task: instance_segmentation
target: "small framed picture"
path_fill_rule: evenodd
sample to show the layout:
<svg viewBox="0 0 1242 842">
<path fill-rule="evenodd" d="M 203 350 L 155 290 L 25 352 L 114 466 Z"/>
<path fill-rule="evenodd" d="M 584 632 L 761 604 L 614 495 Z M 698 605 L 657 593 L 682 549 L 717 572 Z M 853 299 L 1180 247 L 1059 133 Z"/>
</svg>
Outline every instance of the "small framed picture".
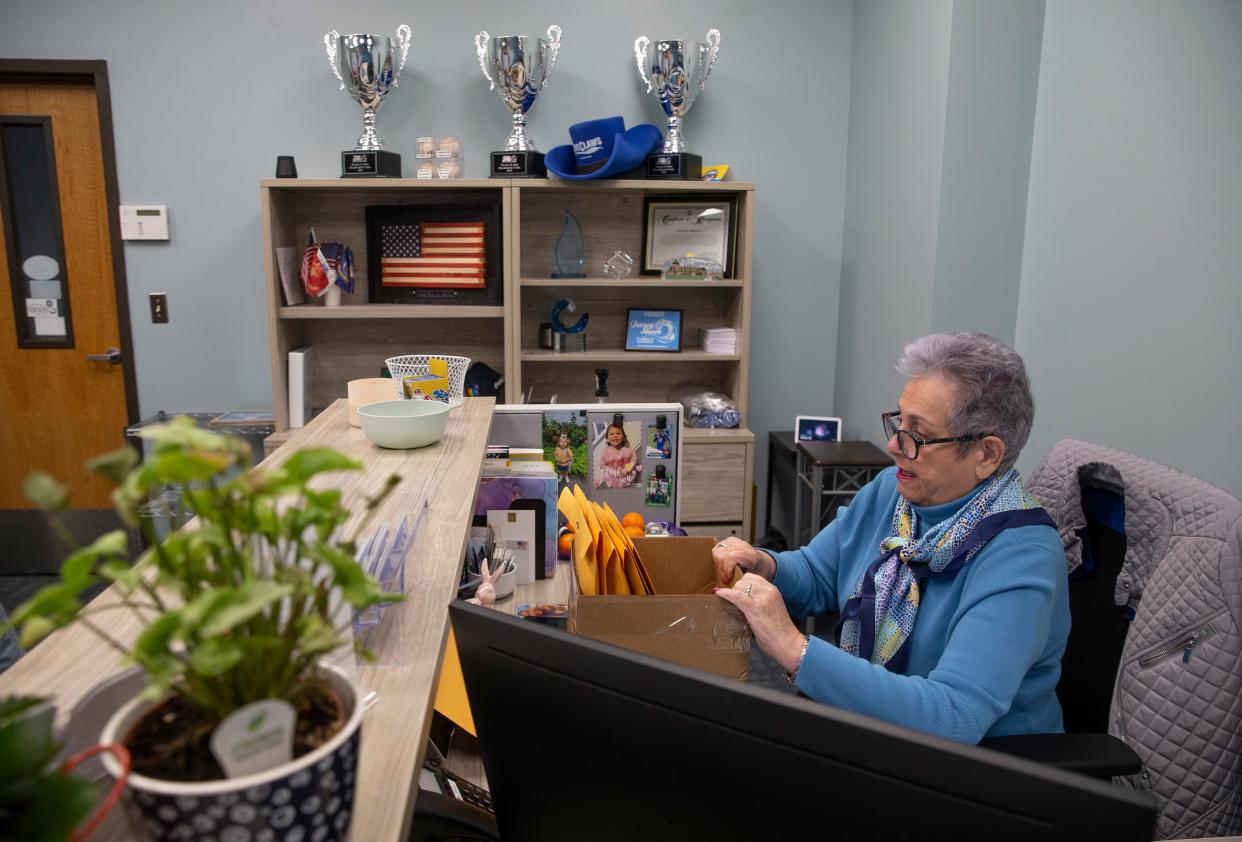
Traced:
<svg viewBox="0 0 1242 842">
<path fill-rule="evenodd" d="M 681 351 L 682 323 L 682 310 L 655 310 L 627 309 L 625 351 L 644 351 L 677 352 Z"/>
<path fill-rule="evenodd" d="M 842 419 L 835 417 L 796 416 L 796 440 L 800 442 L 825 441 L 840 441 Z"/>
<path fill-rule="evenodd" d="M 640 273 L 647 275 L 659 275 L 669 261 L 691 256 L 717 264 L 723 268 L 723 278 L 734 278 L 734 251 L 733 234 L 737 203 L 736 196 L 726 196 L 719 199 L 705 200 L 701 197 L 648 197 L 644 201 L 643 255 Z"/>
</svg>

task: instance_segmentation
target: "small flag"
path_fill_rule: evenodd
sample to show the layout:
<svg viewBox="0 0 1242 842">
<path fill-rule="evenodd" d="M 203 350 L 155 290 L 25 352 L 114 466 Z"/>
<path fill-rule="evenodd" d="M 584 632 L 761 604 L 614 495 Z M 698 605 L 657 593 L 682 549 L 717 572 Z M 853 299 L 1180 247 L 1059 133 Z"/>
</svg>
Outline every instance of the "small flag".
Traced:
<svg viewBox="0 0 1242 842">
<path fill-rule="evenodd" d="M 336 279 L 336 273 L 329 264 L 319 245 L 315 240 L 313 229 L 308 236 L 307 246 L 301 263 L 300 277 L 308 295 L 323 296 Z"/>
<path fill-rule="evenodd" d="M 479 222 L 437 222 L 385 225 L 381 229 L 381 285 L 389 287 L 485 288 L 485 223 Z"/>
<path fill-rule="evenodd" d="M 335 274 L 335 283 L 346 293 L 353 294 L 355 290 L 355 284 L 352 249 L 343 243 L 335 242 L 323 243 L 320 249 L 326 260 L 327 265 Z"/>
</svg>

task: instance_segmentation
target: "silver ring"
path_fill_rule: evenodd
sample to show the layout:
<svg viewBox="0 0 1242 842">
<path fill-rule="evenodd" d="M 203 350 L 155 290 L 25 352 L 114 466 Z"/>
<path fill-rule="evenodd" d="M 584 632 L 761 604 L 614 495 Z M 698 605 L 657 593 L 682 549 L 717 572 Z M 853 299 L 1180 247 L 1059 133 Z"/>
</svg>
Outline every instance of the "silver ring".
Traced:
<svg viewBox="0 0 1242 842">
<path fill-rule="evenodd" d="M 716 547 L 714 548 L 721 548 L 725 546 L 725 542 L 723 541 L 714 546 Z"/>
<path fill-rule="evenodd" d="M 745 589 L 745 594 L 749 597 L 753 598 L 751 595 L 751 591 L 754 583 L 748 583 Z"/>
</svg>

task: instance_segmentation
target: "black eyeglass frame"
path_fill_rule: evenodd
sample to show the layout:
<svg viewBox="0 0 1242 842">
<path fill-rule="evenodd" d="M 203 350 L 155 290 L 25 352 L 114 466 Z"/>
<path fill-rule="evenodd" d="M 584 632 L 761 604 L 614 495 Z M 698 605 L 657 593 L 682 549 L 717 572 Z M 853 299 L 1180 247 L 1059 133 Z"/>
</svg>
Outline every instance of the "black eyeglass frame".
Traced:
<svg viewBox="0 0 1242 842">
<path fill-rule="evenodd" d="M 895 410 L 882 413 L 882 424 L 888 440 L 897 435 L 898 441 L 898 448 L 901 453 L 911 460 L 917 460 L 923 446 L 945 443 L 960 443 L 978 440 L 987 437 L 990 433 L 969 434 L 952 437 L 944 437 L 921 439 L 911 433 L 896 426 L 892 419 L 901 416 L 901 410 Z M 907 454 L 905 449 L 902 445 L 902 435 L 914 443 L 914 456 Z"/>
</svg>

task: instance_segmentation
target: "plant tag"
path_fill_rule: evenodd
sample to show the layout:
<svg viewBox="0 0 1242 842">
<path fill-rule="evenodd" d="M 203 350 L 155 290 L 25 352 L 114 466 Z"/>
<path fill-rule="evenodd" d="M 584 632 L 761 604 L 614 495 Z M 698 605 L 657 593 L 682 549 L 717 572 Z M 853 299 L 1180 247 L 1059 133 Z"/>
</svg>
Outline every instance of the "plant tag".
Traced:
<svg viewBox="0 0 1242 842">
<path fill-rule="evenodd" d="M 222 721 L 213 734 L 210 741 L 211 750 L 228 777 L 233 778 L 265 771 L 292 760 L 296 710 L 290 703 L 277 699 L 268 699 L 252 703 L 236 710 Z"/>
</svg>

